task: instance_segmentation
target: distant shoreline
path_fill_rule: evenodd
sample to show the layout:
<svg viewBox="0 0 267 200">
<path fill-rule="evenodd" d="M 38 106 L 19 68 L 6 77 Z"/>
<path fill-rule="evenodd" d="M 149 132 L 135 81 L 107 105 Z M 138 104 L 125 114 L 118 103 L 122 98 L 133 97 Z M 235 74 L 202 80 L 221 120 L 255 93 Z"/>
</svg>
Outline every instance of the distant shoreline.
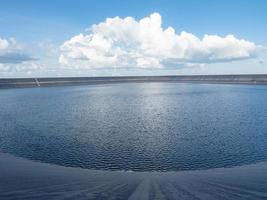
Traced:
<svg viewBox="0 0 267 200">
<path fill-rule="evenodd" d="M 103 84 L 117 83 L 138 82 L 165 82 L 188 83 L 195 83 L 218 84 L 267 84 L 267 74 L 253 74 L 251 75 L 194 75 L 172 76 L 128 76 L 106 77 L 70 77 L 48 78 L 0 78 L 0 89 L 5 88 L 14 88 L 37 87 L 57 86 L 78 85 Z"/>
</svg>

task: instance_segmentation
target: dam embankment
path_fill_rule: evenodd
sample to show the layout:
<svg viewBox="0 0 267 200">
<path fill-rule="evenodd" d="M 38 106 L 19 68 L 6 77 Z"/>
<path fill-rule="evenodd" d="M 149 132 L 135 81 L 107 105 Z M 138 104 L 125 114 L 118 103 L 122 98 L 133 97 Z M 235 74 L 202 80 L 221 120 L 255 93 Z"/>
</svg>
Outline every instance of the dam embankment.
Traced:
<svg viewBox="0 0 267 200">
<path fill-rule="evenodd" d="M 12 88 L 35 87 L 57 86 L 72 85 L 78 85 L 101 84 L 115 83 L 132 82 L 170 82 L 191 83 L 195 83 L 228 84 L 267 84 L 267 74 L 259 74 L 257 75 L 200 75 L 168 76 L 128 76 L 106 77 L 71 77 L 49 78 L 0 78 L 0 88 Z"/>
</svg>

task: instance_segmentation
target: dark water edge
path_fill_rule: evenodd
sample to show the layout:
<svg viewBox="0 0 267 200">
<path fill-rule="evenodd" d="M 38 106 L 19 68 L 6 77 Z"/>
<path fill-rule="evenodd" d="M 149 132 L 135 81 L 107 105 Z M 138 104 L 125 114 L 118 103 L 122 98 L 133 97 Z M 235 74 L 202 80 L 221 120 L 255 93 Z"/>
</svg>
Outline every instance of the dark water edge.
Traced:
<svg viewBox="0 0 267 200">
<path fill-rule="evenodd" d="M 136 82 L 170 82 L 193 83 L 210 83 L 217 84 L 221 83 L 234 84 L 267 84 L 267 74 L 251 74 L 249 75 L 194 75 L 172 76 L 128 76 L 106 77 L 71 77 L 49 78 L 0 78 L 0 88 L 13 88 L 53 86 L 76 85 L 103 84 L 113 83 Z"/>
<path fill-rule="evenodd" d="M 114 172 L 98 170 L 91 170 L 76 168 L 65 167 L 35 162 L 5 154 L 0 153 L 0 200 L 6 200 L 17 199 L 24 200 L 40 200 L 55 199 L 59 200 L 72 199 L 82 200 L 87 199 L 111 199 L 122 200 L 126 199 L 133 200 L 145 200 L 150 199 L 173 200 L 177 199 L 186 200 L 197 200 L 201 199 L 210 200 L 222 199 L 227 200 L 242 200 L 247 199 L 262 200 L 267 198 L 267 162 L 244 166 L 225 169 L 218 169 L 194 171 L 166 172 Z"/>
</svg>

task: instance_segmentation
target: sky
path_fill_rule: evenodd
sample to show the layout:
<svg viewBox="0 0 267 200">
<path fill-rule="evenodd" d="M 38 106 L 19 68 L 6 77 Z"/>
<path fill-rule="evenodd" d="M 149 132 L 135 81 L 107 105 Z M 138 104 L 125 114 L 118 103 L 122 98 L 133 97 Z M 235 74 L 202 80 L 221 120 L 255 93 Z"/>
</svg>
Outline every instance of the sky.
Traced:
<svg viewBox="0 0 267 200">
<path fill-rule="evenodd" d="M 49 77 L 72 76 L 105 76 L 160 75 L 223 74 L 267 74 L 267 0 L 222 0 L 218 1 L 210 0 L 127 0 L 74 0 L 48 0 L 44 1 L 28 0 L 1 0 L 0 5 L 0 78 L 11 77 Z"/>
</svg>

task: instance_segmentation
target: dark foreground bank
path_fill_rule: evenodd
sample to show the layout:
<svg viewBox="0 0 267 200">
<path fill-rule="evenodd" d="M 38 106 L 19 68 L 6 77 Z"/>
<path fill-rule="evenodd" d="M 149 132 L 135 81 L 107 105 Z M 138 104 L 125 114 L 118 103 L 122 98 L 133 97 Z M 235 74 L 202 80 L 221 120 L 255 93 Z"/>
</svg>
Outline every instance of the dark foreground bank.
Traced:
<svg viewBox="0 0 267 200">
<path fill-rule="evenodd" d="M 117 83 L 130 82 L 176 82 L 187 83 L 185 82 L 194 83 L 217 83 L 240 84 L 267 84 L 267 75 L 261 74 L 263 75 L 203 75 L 181 76 L 135 76 L 113 77 L 87 77 L 49 78 L 26 78 L 4 79 L 0 79 L 0 88 L 7 88 L 30 87 L 54 86 L 73 85 L 77 85 L 100 84 Z"/>
<path fill-rule="evenodd" d="M 263 162 L 257 164 L 225 169 L 217 169 L 198 171 L 160 172 L 117 172 L 99 171 L 76 168 L 70 168 L 35 162 L 5 154 L 0 153 L 0 200 L 19 199 L 115 199 L 191 199 L 215 200 L 218 199 L 231 199 L 235 200 L 240 199 L 251 199 L 255 200 L 260 199 L 267 199 L 267 163 Z"/>
</svg>

